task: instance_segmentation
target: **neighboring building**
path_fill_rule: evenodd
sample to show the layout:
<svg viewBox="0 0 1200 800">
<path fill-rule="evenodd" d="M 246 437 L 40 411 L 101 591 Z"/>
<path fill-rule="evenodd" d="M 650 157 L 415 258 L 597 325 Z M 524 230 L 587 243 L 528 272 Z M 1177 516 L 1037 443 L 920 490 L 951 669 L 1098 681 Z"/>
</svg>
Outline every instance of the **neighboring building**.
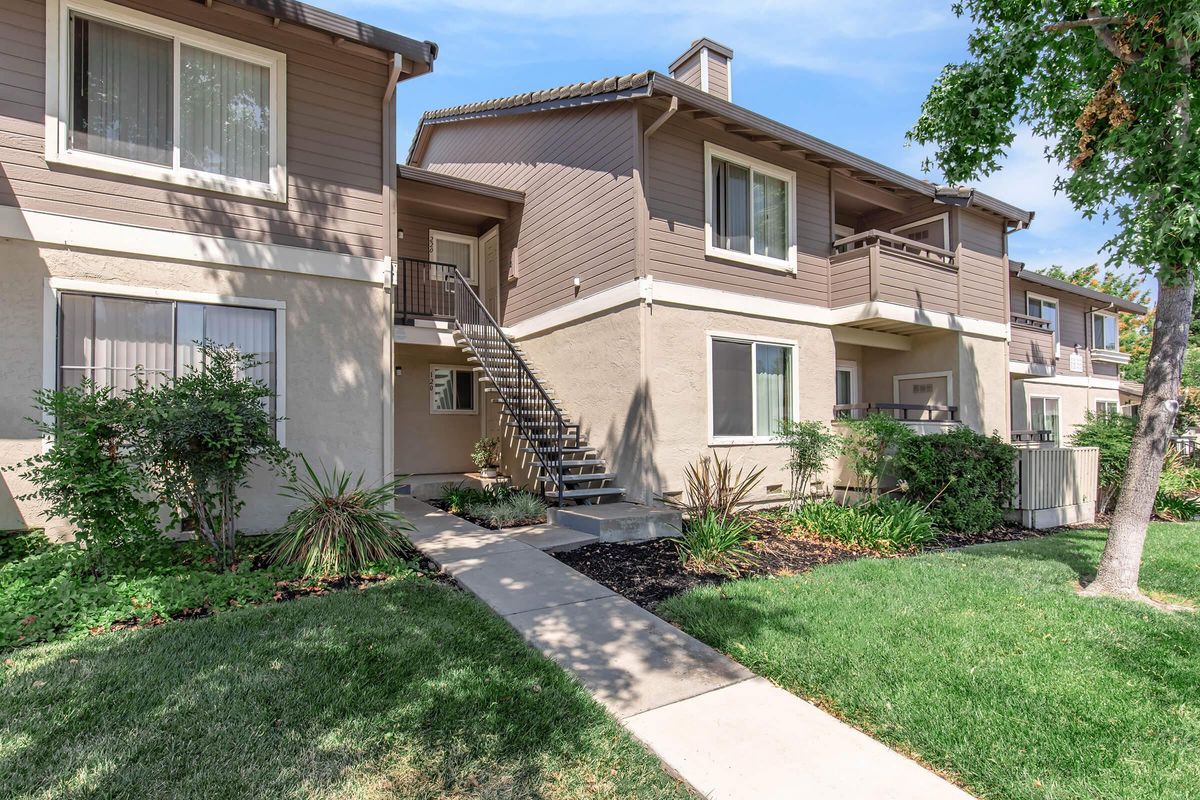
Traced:
<svg viewBox="0 0 1200 800">
<path fill-rule="evenodd" d="M 0 0 L 0 376 L 0 464 L 11 465 L 43 447 L 30 423 L 34 389 L 73 384 L 85 377 L 122 388 L 138 366 L 154 377 L 178 373 L 196 358 L 191 341 L 205 337 L 238 345 L 268 361 L 259 374 L 278 391 L 279 435 L 289 449 L 375 477 L 392 473 L 391 323 L 390 280 L 396 245 L 394 211 L 396 85 L 430 70 L 437 48 L 290 0 L 119 0 Z M 14 501 L 29 489 L 11 472 L 0 473 L 0 529 L 43 524 L 37 505 Z M 288 508 L 271 481 L 258 479 L 253 486 L 240 524 L 250 529 L 277 525 Z"/>
<path fill-rule="evenodd" d="M 1066 444 L 1074 428 L 1084 422 L 1087 413 L 1128 413 L 1129 401 L 1120 376 L 1120 366 L 1129 362 L 1129 355 L 1119 351 L 1118 313 L 1146 314 L 1147 308 L 1141 305 L 1024 269 L 1019 262 L 1010 263 L 1012 322 L 1012 422 L 1014 431 L 1027 430 L 1050 431 L 1053 443 Z M 1140 384 L 1136 401 L 1140 403 Z"/>
<path fill-rule="evenodd" d="M 1057 333 L 1054 321 L 1035 322 L 1007 258 L 1009 233 L 1026 227 L 1034 215 L 975 190 L 941 187 L 915 179 L 731 103 L 731 50 L 702 38 L 672 65 L 672 76 L 648 71 L 429 112 L 422 117 L 406 167 L 522 193 L 496 231 L 498 254 L 475 261 L 490 306 L 581 434 L 567 440 L 602 478 L 572 484 L 579 494 L 615 486 L 642 503 L 682 490 L 684 466 L 717 447 L 730 447 L 735 462 L 765 466 L 767 495 L 786 485 L 785 453 L 772 443 L 773 426 L 782 417 L 826 421 L 878 410 L 905 418 L 922 431 L 960 424 L 1005 436 L 1027 427 L 1024 382 L 1071 374 L 1073 345 L 1091 345 L 1075 327 L 1063 332 L 1063 359 L 1052 363 L 1047 354 Z M 1114 367 L 1105 353 L 1088 353 L 1081 374 L 1090 381 Z M 1123 302 L 1079 290 L 1066 301 L 1086 310 Z M 517 424 L 509 465 L 538 456 Z M 421 427 L 426 411 L 397 404 L 398 428 Z M 1058 391 L 1064 407 L 1100 399 Z M 397 338 L 433 343 L 417 325 Z M 1053 423 L 1044 408 L 1039 424 Z M 508 358 L 497 366 L 518 370 Z"/>
</svg>

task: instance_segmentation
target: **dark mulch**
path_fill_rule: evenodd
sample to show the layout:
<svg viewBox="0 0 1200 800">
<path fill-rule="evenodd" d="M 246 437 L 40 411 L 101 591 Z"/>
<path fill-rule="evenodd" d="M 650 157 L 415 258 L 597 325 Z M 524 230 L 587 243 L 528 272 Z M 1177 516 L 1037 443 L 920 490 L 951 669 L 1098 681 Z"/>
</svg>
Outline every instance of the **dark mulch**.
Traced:
<svg viewBox="0 0 1200 800">
<path fill-rule="evenodd" d="M 738 578 L 793 575 L 807 572 L 820 565 L 862 557 L 879 557 L 874 553 L 860 550 L 795 531 L 783 531 L 778 516 L 770 514 L 755 514 L 753 529 L 756 539 L 748 545 L 755 558 L 754 564 L 735 576 L 717 572 L 708 572 L 684 569 L 674 543 L 666 539 L 626 544 L 592 544 L 570 551 L 551 554 L 562 562 L 652 612 L 665 599 L 701 586 L 716 585 Z M 943 534 L 922 551 L 951 549 L 968 545 L 1016 540 L 1047 535 L 1055 531 L 1038 531 L 1008 525 L 980 534 Z"/>
<path fill-rule="evenodd" d="M 625 544 L 596 544 L 553 555 L 567 565 L 651 611 L 663 600 L 697 587 L 722 583 L 736 577 L 717 572 L 701 572 L 682 567 L 675 544 L 666 538 L 646 542 Z M 776 524 L 768 524 L 760 518 L 755 525 L 756 540 L 748 545 L 756 560 L 737 577 L 781 576 L 806 572 L 819 565 L 860 557 L 864 554 L 834 543 L 782 534 Z"/>
</svg>

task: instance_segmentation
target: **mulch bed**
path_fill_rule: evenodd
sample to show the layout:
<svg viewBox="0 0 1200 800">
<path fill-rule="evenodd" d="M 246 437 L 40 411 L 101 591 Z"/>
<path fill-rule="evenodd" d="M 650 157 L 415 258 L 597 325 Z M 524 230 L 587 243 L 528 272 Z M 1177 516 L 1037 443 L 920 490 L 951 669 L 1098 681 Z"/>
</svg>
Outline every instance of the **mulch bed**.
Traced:
<svg viewBox="0 0 1200 800">
<path fill-rule="evenodd" d="M 716 585 L 739 578 L 794 575 L 807 572 L 818 566 L 863 557 L 882 557 L 878 554 L 861 550 L 799 532 L 782 530 L 778 518 L 756 514 L 753 530 L 757 540 L 747 545 L 756 562 L 736 576 L 685 569 L 681 563 L 674 543 L 667 539 L 625 544 L 613 543 L 593 544 L 569 551 L 551 554 L 560 561 L 650 611 L 667 598 L 703 586 Z M 1003 526 L 992 531 L 975 535 L 942 535 L 921 551 L 950 549 L 975 544 L 1009 541 L 1046 535 L 1054 531 L 1034 531 L 1015 526 Z"/>
</svg>

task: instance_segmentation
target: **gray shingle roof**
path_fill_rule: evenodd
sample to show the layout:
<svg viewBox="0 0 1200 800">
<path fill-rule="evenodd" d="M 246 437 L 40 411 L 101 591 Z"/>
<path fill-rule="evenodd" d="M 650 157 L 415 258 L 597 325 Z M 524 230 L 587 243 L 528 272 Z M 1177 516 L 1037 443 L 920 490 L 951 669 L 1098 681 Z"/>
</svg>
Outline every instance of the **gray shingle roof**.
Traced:
<svg viewBox="0 0 1200 800">
<path fill-rule="evenodd" d="M 576 99 L 641 87 L 648 85 L 653 71 L 645 71 L 637 73 L 609 77 L 547 89 L 429 111 L 422 115 L 422 122 L 445 119 L 464 115 L 522 107 L 555 100 Z"/>
</svg>

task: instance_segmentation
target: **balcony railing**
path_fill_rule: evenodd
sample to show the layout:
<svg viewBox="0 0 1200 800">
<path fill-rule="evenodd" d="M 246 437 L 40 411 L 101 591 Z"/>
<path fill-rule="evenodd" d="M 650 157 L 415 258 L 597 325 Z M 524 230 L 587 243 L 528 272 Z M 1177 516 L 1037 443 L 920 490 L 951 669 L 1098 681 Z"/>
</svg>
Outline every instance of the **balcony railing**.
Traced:
<svg viewBox="0 0 1200 800">
<path fill-rule="evenodd" d="M 881 231 L 872 230 L 834 241 L 831 259 L 831 302 L 835 308 L 876 301 L 891 303 L 938 312 L 955 313 L 959 311 L 958 271 L 955 252 Z"/>
<path fill-rule="evenodd" d="M 412 325 L 415 318 L 440 319 L 450 319 L 454 316 L 456 284 L 454 265 L 418 259 L 399 259 L 394 291 L 395 309 L 395 320 L 397 324 Z"/>
<path fill-rule="evenodd" d="M 898 420 L 905 422 L 958 422 L 958 406 L 931 404 L 869 403 L 851 403 L 849 404 L 838 404 L 833 407 L 834 419 L 860 419 L 876 413 L 887 414 Z"/>
<path fill-rule="evenodd" d="M 1056 359 L 1053 324 L 1047 320 L 1018 313 L 1011 313 L 1011 324 L 1010 361 L 1048 367 L 1054 367 Z"/>
<path fill-rule="evenodd" d="M 1035 446 L 1039 446 L 1043 444 L 1052 444 L 1054 441 L 1054 432 L 1051 430 L 1013 430 L 1010 435 L 1011 444 L 1028 447 Z"/>
</svg>

